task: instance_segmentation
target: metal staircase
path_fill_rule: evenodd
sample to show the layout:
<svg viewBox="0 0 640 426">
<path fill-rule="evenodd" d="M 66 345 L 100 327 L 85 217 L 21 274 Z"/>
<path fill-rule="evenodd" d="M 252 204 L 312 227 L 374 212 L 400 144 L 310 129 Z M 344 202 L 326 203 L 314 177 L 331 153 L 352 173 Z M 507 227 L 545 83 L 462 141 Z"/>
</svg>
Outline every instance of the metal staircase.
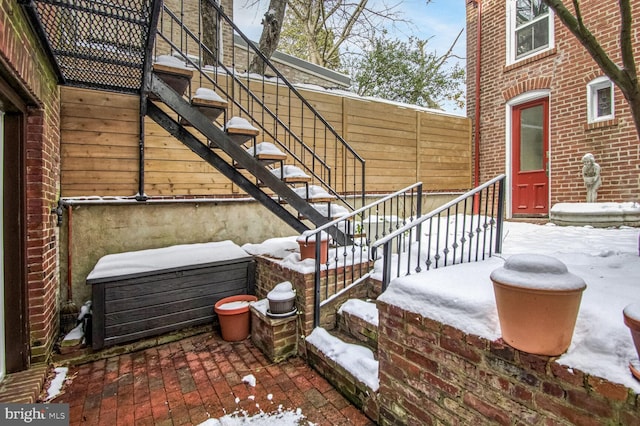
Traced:
<svg viewBox="0 0 640 426">
<path fill-rule="evenodd" d="M 50 55 L 58 73 L 60 84 L 137 94 L 141 97 L 141 119 L 139 199 L 144 201 L 144 116 L 150 117 L 194 152 L 300 233 L 308 228 L 303 218 L 320 227 L 331 220 L 332 203 L 337 203 L 349 210 L 354 210 L 353 200 L 364 199 L 364 162 L 333 128 L 238 29 L 215 1 L 208 1 L 208 13 L 214 12 L 206 21 L 201 15 L 204 2 L 195 0 L 122 0 L 115 2 L 80 0 L 71 2 L 51 0 L 19 0 Z M 246 43 L 246 64 L 239 63 L 235 45 L 221 45 L 223 34 L 240 36 Z M 236 132 L 226 123 L 227 115 L 242 117 L 257 130 L 251 134 Z M 200 100 L 194 94 L 195 86 L 211 89 L 222 95 L 223 101 L 217 104 Z M 258 134 L 282 152 L 274 158 L 257 155 Z M 153 64 L 161 54 L 182 61 L 183 76 L 164 65 Z M 250 58 L 256 56 L 265 63 L 265 75 L 258 76 L 248 73 Z M 278 175 L 271 169 L 285 170 L 284 165 L 297 167 L 306 177 L 296 179 Z M 205 44 L 204 22 L 215 27 L 214 40 Z M 320 188 L 326 195 L 319 200 L 313 198 L 310 188 Z M 326 214 L 320 213 L 315 201 L 327 204 Z M 174 82 L 178 82 L 183 86 L 176 89 Z"/>
</svg>

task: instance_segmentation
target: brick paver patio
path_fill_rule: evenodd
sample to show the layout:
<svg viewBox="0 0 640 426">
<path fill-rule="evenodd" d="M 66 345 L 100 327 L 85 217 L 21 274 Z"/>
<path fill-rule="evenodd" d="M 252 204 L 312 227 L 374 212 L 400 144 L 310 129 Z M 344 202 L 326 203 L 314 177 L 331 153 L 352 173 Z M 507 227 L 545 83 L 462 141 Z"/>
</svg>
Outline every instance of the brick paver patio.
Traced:
<svg viewBox="0 0 640 426">
<path fill-rule="evenodd" d="M 366 425 L 373 424 L 367 417 L 351 404 L 299 357 L 277 364 L 271 364 L 249 339 L 236 343 L 225 342 L 215 333 L 210 332 L 141 351 L 117 356 L 69 368 L 69 376 L 74 378 L 61 395 L 51 402 L 70 403 L 70 425 L 181 425 L 198 424 L 210 418 L 216 418 L 239 411 L 254 415 L 261 411 L 268 413 L 281 409 L 294 411 L 299 408 L 308 421 L 321 425 Z M 249 375 L 255 376 L 255 387 L 243 382 L 243 378 Z"/>
</svg>

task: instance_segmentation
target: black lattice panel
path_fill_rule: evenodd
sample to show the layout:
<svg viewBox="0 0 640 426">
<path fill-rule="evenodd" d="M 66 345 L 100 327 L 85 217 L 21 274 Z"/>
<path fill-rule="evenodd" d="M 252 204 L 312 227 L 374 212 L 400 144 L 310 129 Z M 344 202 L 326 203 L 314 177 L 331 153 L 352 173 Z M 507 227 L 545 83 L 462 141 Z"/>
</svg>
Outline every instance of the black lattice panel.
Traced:
<svg viewBox="0 0 640 426">
<path fill-rule="evenodd" d="M 142 84 L 143 65 L 149 27 L 152 0 L 128 0 L 106 1 L 74 0 L 35 0 L 39 20 L 49 44 L 67 84 L 86 87 L 94 87 L 126 92 L 137 92 Z"/>
</svg>

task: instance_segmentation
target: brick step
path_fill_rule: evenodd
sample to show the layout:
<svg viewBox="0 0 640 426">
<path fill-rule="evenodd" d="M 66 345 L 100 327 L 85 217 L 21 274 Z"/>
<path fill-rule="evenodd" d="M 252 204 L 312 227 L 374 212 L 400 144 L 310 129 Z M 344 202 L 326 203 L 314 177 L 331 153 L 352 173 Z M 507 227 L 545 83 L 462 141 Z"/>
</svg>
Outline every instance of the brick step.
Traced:
<svg viewBox="0 0 640 426">
<path fill-rule="evenodd" d="M 0 402 L 5 403 L 19 403 L 26 404 L 35 403 L 43 389 L 43 386 L 47 376 L 48 368 L 47 364 L 41 363 L 33 365 L 28 369 L 23 371 L 7 375 L 0 383 Z"/>
<path fill-rule="evenodd" d="M 342 334 L 346 335 L 355 342 L 362 344 L 369 348 L 377 354 L 378 344 L 378 312 L 376 306 L 375 301 L 366 301 L 358 299 L 349 299 L 342 305 L 338 311 L 337 322 L 338 329 Z"/>
<path fill-rule="evenodd" d="M 378 401 L 378 361 L 374 359 L 373 351 L 365 346 L 349 343 L 344 341 L 319 326 L 305 339 L 307 362 L 311 366 L 330 383 L 346 398 L 370 418 L 377 422 L 379 410 Z"/>
</svg>

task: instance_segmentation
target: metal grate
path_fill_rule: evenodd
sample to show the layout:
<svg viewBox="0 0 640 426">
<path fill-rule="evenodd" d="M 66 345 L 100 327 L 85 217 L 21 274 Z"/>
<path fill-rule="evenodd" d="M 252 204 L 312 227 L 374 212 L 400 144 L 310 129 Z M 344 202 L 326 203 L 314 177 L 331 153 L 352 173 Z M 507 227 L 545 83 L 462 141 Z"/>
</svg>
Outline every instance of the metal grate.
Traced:
<svg viewBox="0 0 640 426">
<path fill-rule="evenodd" d="M 151 18 L 152 0 L 127 0 L 105 1 L 79 0 L 34 0 L 32 9 L 59 68 L 65 84 L 83 87 L 104 89 L 121 92 L 139 92 L 142 85 L 145 53 Z"/>
</svg>

